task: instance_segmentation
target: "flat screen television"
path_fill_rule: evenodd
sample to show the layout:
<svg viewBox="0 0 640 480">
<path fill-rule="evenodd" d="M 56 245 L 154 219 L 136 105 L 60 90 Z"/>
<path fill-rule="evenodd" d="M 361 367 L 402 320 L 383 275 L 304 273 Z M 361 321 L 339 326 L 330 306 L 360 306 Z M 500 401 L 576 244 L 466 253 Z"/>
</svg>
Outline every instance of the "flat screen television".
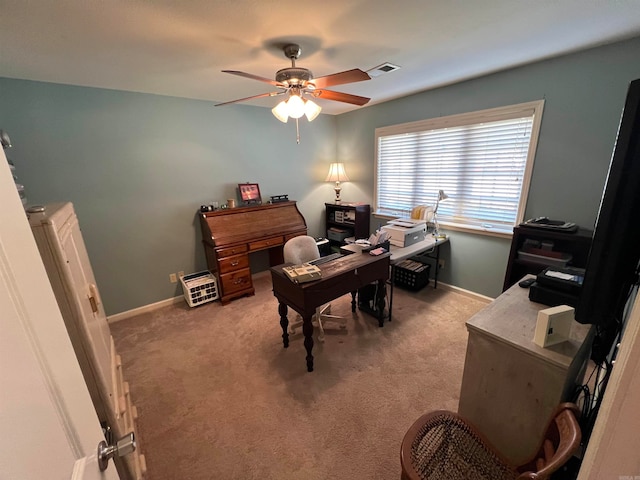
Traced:
<svg viewBox="0 0 640 480">
<path fill-rule="evenodd" d="M 629 86 L 596 222 L 593 239 L 587 263 L 580 297 L 576 306 L 575 317 L 579 323 L 596 325 L 592 348 L 591 359 L 599 365 L 607 358 L 622 328 L 623 315 L 626 303 L 633 286 L 637 281 L 638 266 L 640 258 L 640 78 L 631 82 Z"/>
</svg>

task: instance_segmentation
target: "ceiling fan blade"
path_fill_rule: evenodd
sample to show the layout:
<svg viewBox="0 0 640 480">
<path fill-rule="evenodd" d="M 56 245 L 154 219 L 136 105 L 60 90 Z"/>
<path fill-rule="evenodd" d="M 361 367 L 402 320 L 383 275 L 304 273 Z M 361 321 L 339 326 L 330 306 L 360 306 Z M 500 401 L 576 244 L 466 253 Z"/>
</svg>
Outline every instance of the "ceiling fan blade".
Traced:
<svg viewBox="0 0 640 480">
<path fill-rule="evenodd" d="M 282 92 L 271 92 L 252 96 L 244 98 L 234 100 L 214 105 L 215 106 L 221 106 L 236 103 L 264 97 L 271 97 L 281 95 L 285 93 L 285 91 L 280 91 Z"/>
<path fill-rule="evenodd" d="M 231 70 L 224 70 L 221 72 L 235 75 L 268 83 L 274 86 L 281 87 L 285 88 L 285 85 L 281 83 L 274 80 L 244 72 Z"/>
<path fill-rule="evenodd" d="M 352 104 L 361 106 L 364 105 L 370 101 L 370 98 L 355 95 L 339 92 L 328 90 L 316 90 L 312 92 L 312 96 L 322 99 L 338 101 Z"/>
<path fill-rule="evenodd" d="M 312 79 L 309 83 L 314 84 L 317 89 L 343 84 L 357 82 L 371 79 L 371 77 L 365 72 L 359 69 L 354 69 L 346 71 Z"/>
</svg>

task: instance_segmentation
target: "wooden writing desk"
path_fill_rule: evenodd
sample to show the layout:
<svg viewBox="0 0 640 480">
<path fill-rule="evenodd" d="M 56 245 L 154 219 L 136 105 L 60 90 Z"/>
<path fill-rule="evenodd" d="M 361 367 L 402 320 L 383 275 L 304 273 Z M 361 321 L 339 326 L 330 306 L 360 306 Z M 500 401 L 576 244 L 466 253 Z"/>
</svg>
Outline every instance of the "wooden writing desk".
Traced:
<svg viewBox="0 0 640 480">
<path fill-rule="evenodd" d="M 307 354 L 306 359 L 308 372 L 313 372 L 313 359 L 312 350 L 314 342 L 312 337 L 313 333 L 312 318 L 318 307 L 334 299 L 351 292 L 352 296 L 352 311 L 356 310 L 356 290 L 374 282 L 378 283 L 376 302 L 378 320 L 381 327 L 383 323 L 386 289 L 386 282 L 389 277 L 390 261 L 390 253 L 377 256 L 373 256 L 366 253 L 354 253 L 320 265 L 322 276 L 320 280 L 299 284 L 293 282 L 283 273 L 282 268 L 290 263 L 270 268 L 274 295 L 279 301 L 278 309 L 282 331 L 283 344 L 286 349 L 289 344 L 288 327 L 289 323 L 287 315 L 289 306 L 303 317 L 304 344 Z"/>
<path fill-rule="evenodd" d="M 219 288 L 222 304 L 228 303 L 232 298 L 255 294 L 249 266 L 249 253 L 268 249 L 271 267 L 283 263 L 283 245 L 290 239 L 299 235 L 306 235 L 307 231 L 305 220 L 299 211 L 294 200 L 276 203 L 226 209 L 199 214 L 208 269 L 212 272 L 217 272 L 220 283 Z"/>
<path fill-rule="evenodd" d="M 390 259 L 391 269 L 389 305 L 389 321 L 391 321 L 392 315 L 394 281 L 394 269 L 397 264 L 402 261 L 415 256 L 420 256 L 430 258 L 435 260 L 434 277 L 434 288 L 437 288 L 439 266 L 440 250 L 440 246 L 444 243 L 449 242 L 449 238 L 440 238 L 436 239 L 433 235 L 428 234 L 425 239 L 421 241 L 406 247 L 400 247 L 393 245 L 389 246 L 391 255 Z M 361 252 L 364 247 L 358 244 L 349 244 L 341 247 L 341 252 Z"/>
</svg>

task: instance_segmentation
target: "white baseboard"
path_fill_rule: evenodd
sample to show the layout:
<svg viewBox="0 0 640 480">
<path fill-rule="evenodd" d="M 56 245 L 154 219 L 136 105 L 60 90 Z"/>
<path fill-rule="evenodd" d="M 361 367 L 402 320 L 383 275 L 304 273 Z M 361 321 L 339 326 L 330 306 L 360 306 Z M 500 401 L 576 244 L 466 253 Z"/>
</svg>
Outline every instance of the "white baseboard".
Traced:
<svg viewBox="0 0 640 480">
<path fill-rule="evenodd" d="M 145 313 L 185 301 L 184 296 L 177 296 L 165 300 L 109 316 L 107 319 L 108 323 L 113 323 L 131 318 L 143 313 Z M 453 291 L 464 296 L 487 303 L 487 304 L 495 299 L 477 293 L 444 283 L 440 281 L 438 283 L 438 288 L 445 290 Z M 267 272 L 262 272 L 252 275 L 255 280 L 269 274 L 268 270 Z"/>
<path fill-rule="evenodd" d="M 442 288 L 445 290 L 453 291 L 467 297 L 484 302 L 488 304 L 494 300 L 493 298 L 471 291 L 454 286 L 438 281 L 438 288 Z"/>
<path fill-rule="evenodd" d="M 181 295 L 154 303 L 123 312 L 110 316 L 109 315 L 107 319 L 108 323 L 113 323 L 130 318 L 145 313 L 159 309 L 164 307 L 182 302 L 186 301 L 185 300 L 184 296 Z"/>
<path fill-rule="evenodd" d="M 171 305 L 180 303 L 185 301 L 185 297 L 181 295 L 154 303 L 116 314 L 107 317 L 108 323 L 113 323 L 131 318 L 143 313 L 146 313 L 152 311 Z M 254 281 L 270 275 L 269 269 L 268 270 L 251 275 Z"/>
</svg>

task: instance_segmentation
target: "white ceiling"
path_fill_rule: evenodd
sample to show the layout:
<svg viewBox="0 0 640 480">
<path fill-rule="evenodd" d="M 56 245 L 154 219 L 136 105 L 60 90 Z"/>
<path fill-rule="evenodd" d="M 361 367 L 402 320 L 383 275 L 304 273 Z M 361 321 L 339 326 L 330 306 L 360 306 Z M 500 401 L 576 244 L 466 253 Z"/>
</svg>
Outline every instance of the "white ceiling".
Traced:
<svg viewBox="0 0 640 480">
<path fill-rule="evenodd" d="M 354 68 L 367 70 L 388 61 L 403 69 L 367 81 L 330 88 L 371 98 L 369 105 L 537 60 L 640 35 L 640 0 L 327 0 L 323 1 L 255 0 L 0 0 L 0 76 L 157 94 L 222 102 L 273 91 L 269 84 L 220 72 L 224 69 L 238 70 L 273 79 L 277 70 L 291 65 L 277 44 L 296 42 L 303 48 L 297 65 L 308 68 L 318 77 Z M 324 113 L 338 114 L 362 107 L 319 99 Z M 279 99 L 268 98 L 245 103 L 273 107 Z"/>
</svg>

